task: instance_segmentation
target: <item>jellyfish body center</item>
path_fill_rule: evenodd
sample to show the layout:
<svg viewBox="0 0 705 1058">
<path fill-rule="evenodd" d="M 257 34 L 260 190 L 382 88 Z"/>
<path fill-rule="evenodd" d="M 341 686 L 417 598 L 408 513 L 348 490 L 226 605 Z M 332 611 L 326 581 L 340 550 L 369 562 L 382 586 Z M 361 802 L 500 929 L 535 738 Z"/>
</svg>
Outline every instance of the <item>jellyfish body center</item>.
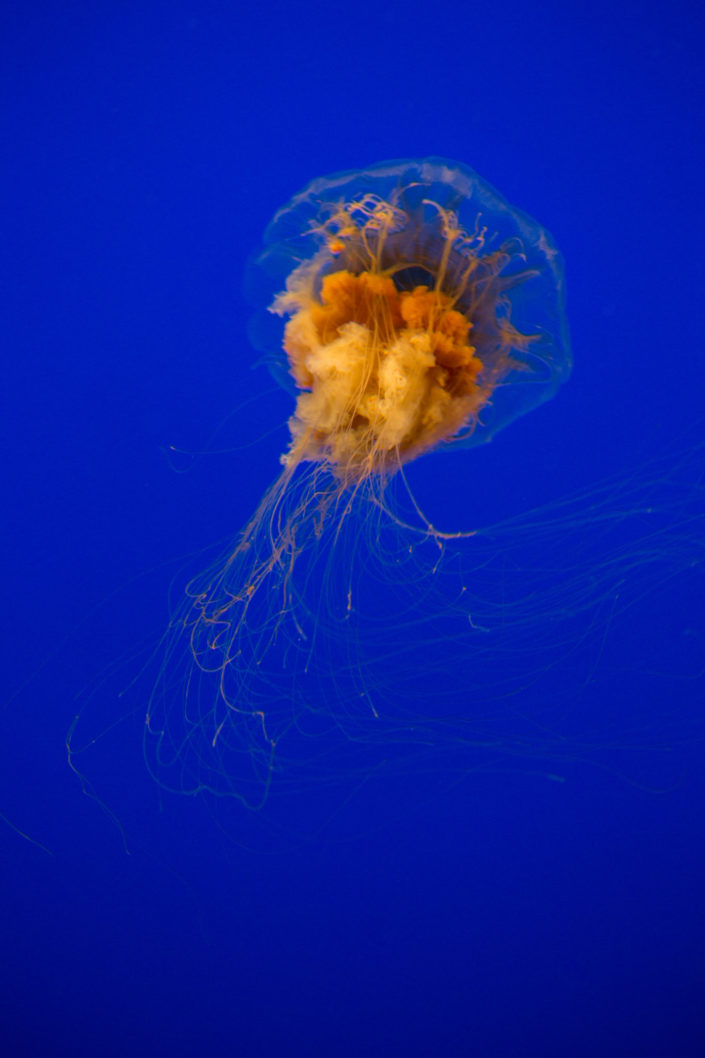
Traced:
<svg viewBox="0 0 705 1058">
<path fill-rule="evenodd" d="M 496 253 L 481 256 L 452 213 L 436 206 L 430 239 L 426 212 L 417 218 L 369 195 L 362 200 L 339 205 L 321 227 L 321 249 L 312 259 L 301 263 L 289 276 L 286 290 L 277 297 L 272 310 L 288 317 L 283 342 L 290 370 L 300 391 L 290 426 L 293 441 L 283 461 L 291 465 L 306 459 L 326 463 L 340 479 L 355 480 L 391 470 L 472 425 L 500 377 L 510 369 L 509 349 L 523 339 L 494 311 L 503 291 L 498 277 L 507 255 Z M 487 347 L 487 321 L 492 320 L 493 335 L 485 357 L 474 341 L 475 315 L 482 324 L 482 336 Z"/>
</svg>

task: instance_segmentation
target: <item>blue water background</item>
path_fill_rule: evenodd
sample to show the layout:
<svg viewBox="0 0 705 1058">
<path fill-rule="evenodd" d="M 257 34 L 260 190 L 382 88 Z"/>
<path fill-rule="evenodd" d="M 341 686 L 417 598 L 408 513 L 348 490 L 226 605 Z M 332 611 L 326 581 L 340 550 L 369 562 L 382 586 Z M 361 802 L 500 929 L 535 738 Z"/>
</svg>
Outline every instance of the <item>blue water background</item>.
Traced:
<svg viewBox="0 0 705 1058">
<path fill-rule="evenodd" d="M 550 754 L 509 760 L 452 752 L 453 780 L 410 768 L 389 783 L 356 784 L 353 797 L 327 814 L 316 784 L 263 812 L 160 792 L 143 765 L 141 667 L 166 625 L 182 567 L 244 523 L 277 471 L 290 401 L 253 362 L 242 276 L 273 212 L 312 177 L 389 158 L 440 155 L 463 160 L 551 230 L 565 257 L 575 373 L 555 400 L 515 423 L 485 448 L 423 460 L 413 480 L 438 519 L 469 527 L 520 514 L 615 476 L 615 504 L 633 481 L 648 482 L 653 503 L 667 505 L 674 480 L 698 481 L 704 437 L 703 9 L 696 3 L 410 3 L 145 3 L 10 3 L 2 14 L 2 296 L 3 695 L 0 712 L 1 924 L 0 1050 L 7 1055 L 234 1055 L 684 1056 L 699 1055 L 705 1039 L 703 700 L 705 621 L 701 559 L 705 505 L 689 492 L 686 538 L 677 545 L 667 516 L 655 544 L 673 552 L 672 579 L 640 572 L 644 596 L 613 622 L 601 611 L 555 679 L 536 692 L 560 697 L 564 730 L 574 723 L 582 735 L 558 763 Z M 77 715 L 73 741 L 84 784 L 68 765 L 66 739 Z M 624 529 L 624 556 L 642 531 L 634 518 Z M 457 673 L 472 709 L 473 671 Z"/>
</svg>

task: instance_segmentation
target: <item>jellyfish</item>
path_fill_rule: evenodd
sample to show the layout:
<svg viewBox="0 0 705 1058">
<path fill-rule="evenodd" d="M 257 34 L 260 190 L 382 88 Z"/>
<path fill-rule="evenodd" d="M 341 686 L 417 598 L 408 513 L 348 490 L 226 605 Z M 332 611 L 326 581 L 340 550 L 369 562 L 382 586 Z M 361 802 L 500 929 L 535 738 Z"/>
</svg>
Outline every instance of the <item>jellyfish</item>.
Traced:
<svg viewBox="0 0 705 1058">
<path fill-rule="evenodd" d="M 145 740 L 149 765 L 162 784 L 181 791 L 210 790 L 258 807 L 268 796 L 273 780 L 294 766 L 324 782 L 326 775 L 354 768 L 368 746 L 427 738 L 428 724 L 385 699 L 383 680 L 368 675 L 360 658 L 367 652 L 382 657 L 392 635 L 395 656 L 415 648 L 430 596 L 436 597 L 446 545 L 456 534 L 441 533 L 423 514 L 406 484 L 403 467 L 425 455 L 484 443 L 513 420 L 553 396 L 571 368 L 561 257 L 547 231 L 505 199 L 468 166 L 437 158 L 382 162 L 366 169 L 315 179 L 273 217 L 254 268 L 253 290 L 257 308 L 251 335 L 275 377 L 295 398 L 281 470 L 248 523 L 210 569 L 192 580 L 167 632 L 157 681 L 149 700 Z M 457 605 L 434 610 L 450 623 L 462 612 L 464 635 L 470 626 L 458 590 Z M 345 765 L 331 746 L 348 747 Z M 458 642 L 457 630 L 442 632 Z M 394 492 L 400 480 L 403 504 Z M 414 626 L 416 638 L 401 634 Z"/>
</svg>

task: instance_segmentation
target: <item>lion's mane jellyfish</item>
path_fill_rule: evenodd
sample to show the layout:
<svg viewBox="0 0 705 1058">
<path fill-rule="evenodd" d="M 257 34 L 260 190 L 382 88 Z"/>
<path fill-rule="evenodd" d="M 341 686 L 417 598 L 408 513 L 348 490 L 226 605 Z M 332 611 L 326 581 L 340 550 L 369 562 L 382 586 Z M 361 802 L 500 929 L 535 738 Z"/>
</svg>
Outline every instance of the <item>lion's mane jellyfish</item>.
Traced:
<svg viewBox="0 0 705 1058">
<path fill-rule="evenodd" d="M 252 331 L 276 378 L 296 395 L 282 471 L 224 558 L 190 584 L 185 603 L 172 622 L 147 719 L 148 760 L 162 783 L 180 790 L 208 789 L 260 804 L 275 774 L 307 771 L 321 780 L 330 755 L 333 770 L 345 769 L 329 746 L 332 738 L 355 748 L 422 729 L 385 702 L 380 681 L 366 678 L 358 656 L 367 635 L 376 637 L 374 613 L 363 621 L 364 576 L 376 580 L 375 599 L 402 592 L 390 606 L 397 629 L 418 622 L 405 591 L 418 601 L 428 589 L 429 564 L 414 557 L 427 541 L 440 552 L 445 538 L 416 511 L 416 526 L 407 525 L 389 495 L 400 467 L 428 452 L 485 441 L 510 421 L 552 396 L 570 370 L 560 257 L 545 229 L 509 204 L 470 168 L 433 158 L 390 162 L 313 181 L 273 217 L 256 269 L 259 311 Z"/>
</svg>

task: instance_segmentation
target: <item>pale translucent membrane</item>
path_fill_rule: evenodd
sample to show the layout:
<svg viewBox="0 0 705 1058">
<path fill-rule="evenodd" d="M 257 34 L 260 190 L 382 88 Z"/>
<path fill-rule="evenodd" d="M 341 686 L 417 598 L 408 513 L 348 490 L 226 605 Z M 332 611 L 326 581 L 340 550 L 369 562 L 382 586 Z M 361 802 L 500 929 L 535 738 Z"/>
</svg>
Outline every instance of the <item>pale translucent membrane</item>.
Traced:
<svg viewBox="0 0 705 1058">
<path fill-rule="evenodd" d="M 346 172 L 313 181 L 276 214 L 265 235 L 265 247 L 250 275 L 250 288 L 258 309 L 251 331 L 254 343 L 263 352 L 275 378 L 292 392 L 296 390 L 282 346 L 283 323 L 269 314 L 273 303 L 290 282 L 292 274 L 313 264 L 315 296 L 325 276 L 346 266 L 355 273 L 355 262 L 331 250 L 326 223 L 340 203 L 363 202 L 367 195 L 391 204 L 401 220 L 385 239 L 382 266 L 393 267 L 396 261 L 415 261 L 419 268 L 406 276 L 409 285 L 435 279 L 444 249 L 444 218 L 454 214 L 464 235 L 454 243 L 445 265 L 442 292 L 455 297 L 471 254 L 481 262 L 501 253 L 503 262 L 496 286 L 496 298 L 487 299 L 479 314 L 471 309 L 473 291 L 470 285 L 459 295 L 457 309 L 468 312 L 473 324 L 471 339 L 486 367 L 479 380 L 490 394 L 475 420 L 456 432 L 450 443 L 466 446 L 483 442 L 514 419 L 551 398 L 570 373 L 571 355 L 564 306 L 563 262 L 548 232 L 529 216 L 509 206 L 505 199 L 469 167 L 442 159 L 387 161 L 358 172 Z M 517 333 L 531 339 L 511 349 L 512 370 L 497 369 L 497 327 L 506 320 Z"/>
</svg>

